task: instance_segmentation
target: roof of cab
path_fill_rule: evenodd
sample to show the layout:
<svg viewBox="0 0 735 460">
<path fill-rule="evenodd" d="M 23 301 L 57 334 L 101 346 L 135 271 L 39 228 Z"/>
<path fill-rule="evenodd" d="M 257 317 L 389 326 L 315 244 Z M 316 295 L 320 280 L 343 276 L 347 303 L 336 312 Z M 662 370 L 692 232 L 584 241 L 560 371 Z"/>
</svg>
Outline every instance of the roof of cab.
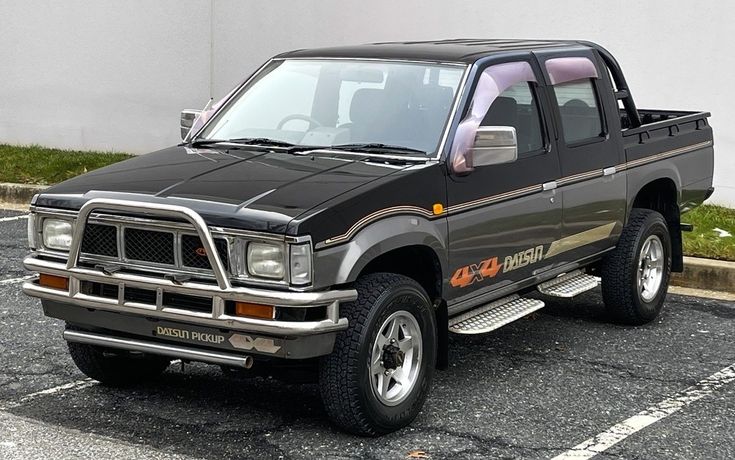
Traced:
<svg viewBox="0 0 735 460">
<path fill-rule="evenodd" d="M 531 51 L 540 49 L 588 46 L 581 42 L 557 40 L 503 39 L 448 39 L 435 41 L 388 42 L 346 46 L 297 50 L 279 54 L 277 58 L 342 58 L 410 60 L 423 61 L 473 63 L 478 59 L 489 54 L 504 52 Z"/>
</svg>

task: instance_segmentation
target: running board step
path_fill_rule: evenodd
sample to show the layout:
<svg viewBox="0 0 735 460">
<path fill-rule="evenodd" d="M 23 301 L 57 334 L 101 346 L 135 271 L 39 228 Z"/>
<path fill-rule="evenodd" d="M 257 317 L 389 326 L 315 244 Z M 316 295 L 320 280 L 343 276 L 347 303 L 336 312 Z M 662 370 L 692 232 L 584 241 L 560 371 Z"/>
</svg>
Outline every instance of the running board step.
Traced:
<svg viewBox="0 0 735 460">
<path fill-rule="evenodd" d="M 600 278 L 585 273 L 581 270 L 574 270 L 558 277 L 540 284 L 537 287 L 539 292 L 549 296 L 565 298 L 570 298 L 587 291 L 596 288 L 600 283 Z"/>
<path fill-rule="evenodd" d="M 449 331 L 461 334 L 478 334 L 492 331 L 544 307 L 544 302 L 540 300 L 520 297 L 517 295 L 511 295 L 457 316 L 449 319 Z"/>
</svg>

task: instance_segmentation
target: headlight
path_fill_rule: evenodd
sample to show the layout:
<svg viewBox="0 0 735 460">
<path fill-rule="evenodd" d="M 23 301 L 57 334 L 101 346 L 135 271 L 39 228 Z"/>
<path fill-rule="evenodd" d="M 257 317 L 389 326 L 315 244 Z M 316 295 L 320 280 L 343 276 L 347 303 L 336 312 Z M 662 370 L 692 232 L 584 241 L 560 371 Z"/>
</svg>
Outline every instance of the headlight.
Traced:
<svg viewBox="0 0 735 460">
<path fill-rule="evenodd" d="M 253 242 L 248 244 L 247 249 L 247 267 L 250 275 L 273 279 L 283 279 L 285 274 L 284 251 L 283 246 L 265 243 L 259 243 Z"/>
<path fill-rule="evenodd" d="M 311 245 L 309 244 L 290 245 L 290 276 L 292 284 L 301 285 L 309 284 L 311 282 L 312 262 Z"/>
<path fill-rule="evenodd" d="M 48 218 L 43 220 L 43 226 L 42 231 L 44 248 L 66 251 L 70 249 L 72 237 L 72 226 L 71 221 L 59 219 Z"/>
</svg>

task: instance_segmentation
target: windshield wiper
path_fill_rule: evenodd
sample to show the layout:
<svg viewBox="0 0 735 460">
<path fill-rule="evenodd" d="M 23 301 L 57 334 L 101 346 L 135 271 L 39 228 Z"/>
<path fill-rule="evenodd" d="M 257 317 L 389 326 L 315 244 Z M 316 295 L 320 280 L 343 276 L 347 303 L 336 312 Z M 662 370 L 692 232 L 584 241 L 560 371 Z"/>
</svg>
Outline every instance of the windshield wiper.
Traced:
<svg viewBox="0 0 735 460">
<path fill-rule="evenodd" d="M 421 150 L 403 146 L 380 143 L 353 143 L 349 144 L 341 144 L 328 146 L 329 149 L 350 150 L 370 153 L 374 152 L 381 153 L 399 152 L 397 153 L 409 153 L 425 155 L 428 152 Z"/>
<path fill-rule="evenodd" d="M 295 144 L 270 138 L 235 138 L 233 139 L 205 139 L 193 141 L 191 145 L 195 147 L 220 143 L 232 143 L 244 145 L 276 147 L 290 148 L 295 146 Z"/>
<path fill-rule="evenodd" d="M 250 146 L 277 147 L 282 147 L 293 153 L 305 151 L 331 149 L 370 153 L 388 153 L 415 154 L 426 155 L 426 151 L 403 146 L 380 143 L 352 143 L 323 146 L 319 146 L 299 145 L 274 139 L 266 138 L 236 138 L 232 139 L 203 139 L 194 141 L 189 145 L 196 147 L 220 143 L 232 143 Z"/>
</svg>

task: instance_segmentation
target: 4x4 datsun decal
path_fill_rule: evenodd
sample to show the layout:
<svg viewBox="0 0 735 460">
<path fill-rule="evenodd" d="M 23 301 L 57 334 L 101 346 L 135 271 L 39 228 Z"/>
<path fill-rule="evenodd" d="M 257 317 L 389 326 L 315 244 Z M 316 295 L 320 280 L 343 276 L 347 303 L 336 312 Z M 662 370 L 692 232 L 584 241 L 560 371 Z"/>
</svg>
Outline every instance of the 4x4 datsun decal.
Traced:
<svg viewBox="0 0 735 460">
<path fill-rule="evenodd" d="M 483 280 L 496 277 L 501 272 L 506 273 L 539 261 L 543 259 L 544 247 L 540 245 L 505 257 L 504 262 L 500 264 L 497 257 L 486 259 L 478 264 L 474 264 L 462 267 L 456 270 L 450 281 L 451 286 L 461 288 L 466 287 Z"/>
</svg>

